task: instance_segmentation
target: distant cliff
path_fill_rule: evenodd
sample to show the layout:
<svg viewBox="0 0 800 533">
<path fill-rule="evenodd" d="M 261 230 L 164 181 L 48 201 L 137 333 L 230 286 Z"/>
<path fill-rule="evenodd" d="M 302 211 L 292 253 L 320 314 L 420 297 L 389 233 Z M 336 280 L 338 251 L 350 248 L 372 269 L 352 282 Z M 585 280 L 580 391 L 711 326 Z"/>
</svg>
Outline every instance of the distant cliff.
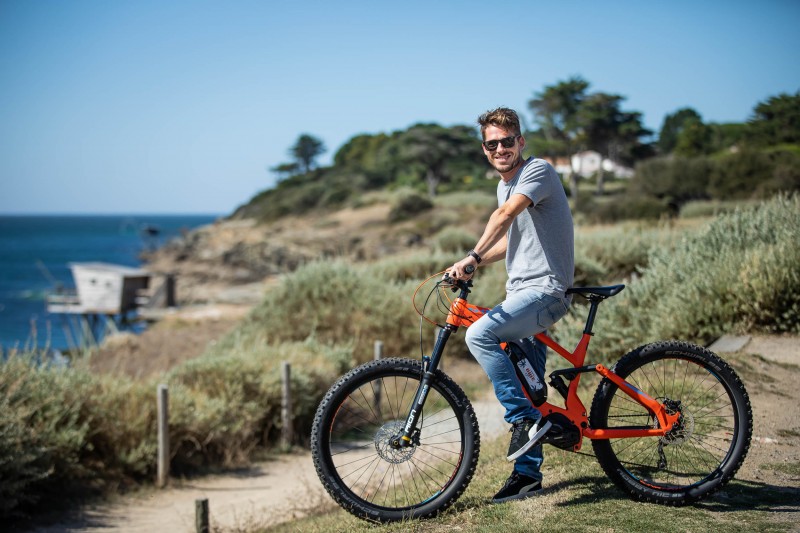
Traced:
<svg viewBox="0 0 800 533">
<path fill-rule="evenodd" d="M 178 276 L 178 299 L 180 303 L 194 303 L 224 301 L 231 288 L 261 282 L 270 277 L 295 270 L 300 265 L 320 259 L 341 258 L 354 262 L 371 261 L 385 256 L 436 243 L 437 235 L 448 226 L 460 222 L 458 212 L 465 216 L 463 224 L 469 227 L 481 219 L 493 199 L 474 191 L 471 195 L 473 205 L 443 205 L 437 210 L 429 203 L 420 210 L 410 210 L 409 216 L 398 216 L 398 206 L 406 206 L 409 196 L 399 193 L 378 193 L 363 207 L 350 207 L 328 213 L 311 213 L 304 216 L 287 216 L 271 222 L 259 222 L 253 218 L 227 219 L 192 231 L 143 257 L 149 270 L 156 272 L 173 272 Z M 472 229 L 476 236 L 480 228 Z"/>
</svg>

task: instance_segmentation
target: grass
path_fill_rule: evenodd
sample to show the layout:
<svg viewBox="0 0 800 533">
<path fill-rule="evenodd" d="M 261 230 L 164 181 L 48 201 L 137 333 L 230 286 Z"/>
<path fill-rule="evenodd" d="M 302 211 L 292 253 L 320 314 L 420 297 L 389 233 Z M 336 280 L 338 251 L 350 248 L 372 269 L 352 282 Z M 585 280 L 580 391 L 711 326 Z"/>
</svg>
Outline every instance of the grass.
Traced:
<svg viewBox="0 0 800 533">
<path fill-rule="evenodd" d="M 765 468 L 778 472 L 788 474 L 792 476 L 800 476 L 800 462 L 786 462 L 784 463 L 768 463 L 762 466 Z"/>
<path fill-rule="evenodd" d="M 356 362 L 371 358 L 374 339 L 384 340 L 387 356 L 419 357 L 418 321 L 408 302 L 420 278 L 447 267 L 458 257 L 453 249 L 467 241 L 463 232 L 440 235 L 435 249 L 404 257 L 388 258 L 369 266 L 330 262 L 312 263 L 280 279 L 248 318 L 200 358 L 181 365 L 162 377 L 170 383 L 171 424 L 175 437 L 174 464 L 186 470 L 245 462 L 255 450 L 273 445 L 280 430 L 278 364 L 283 358 L 293 362 L 293 384 L 301 400 L 295 403 L 296 433 L 306 436 L 317 402 L 333 380 Z M 660 338 L 677 336 L 700 342 L 725 330 L 796 331 L 800 328 L 800 250 L 795 243 L 800 220 L 800 196 L 777 198 L 758 207 L 721 216 L 699 230 L 686 231 L 683 225 L 625 225 L 578 231 L 578 269 L 583 279 L 605 280 L 626 271 L 638 275 L 624 292 L 601 306 L 589 357 L 594 363 L 615 360 L 625 349 Z M 99 487 L 152 478 L 155 452 L 154 377 L 146 382 L 95 375 L 84 368 L 46 369 L 31 361 L 12 360 L 0 366 L 0 517 L 71 486 Z M 484 502 L 507 474 L 487 467 L 486 484 L 477 483 L 453 512 L 473 512 L 479 517 L 475 531 L 489 527 L 501 507 L 487 507 Z M 486 306 L 494 305 L 502 296 L 506 272 L 500 263 L 480 271 L 472 302 Z M 572 463 L 581 464 L 574 456 L 561 460 L 558 451 L 548 464 L 550 480 L 570 485 L 569 498 L 582 486 L 585 474 L 568 477 Z M 580 337 L 587 308 L 573 305 L 573 316 L 561 320 L 554 334 L 569 349 Z M 448 354 L 466 354 L 462 336 L 448 344 Z M 476 197 L 475 212 L 489 208 L 489 197 Z M 757 381 L 763 373 L 754 365 L 744 369 Z M 558 490 L 536 501 L 557 501 Z"/>
<path fill-rule="evenodd" d="M 261 533 L 299 531 L 314 533 L 345 531 L 425 532 L 432 531 L 486 532 L 490 531 L 519 532 L 560 532 L 589 531 L 649 532 L 661 530 L 676 531 L 705 531 L 711 529 L 718 533 L 749 531 L 787 531 L 793 528 L 788 516 L 800 499 L 800 488 L 787 489 L 746 481 L 734 480 L 712 498 L 699 504 L 678 508 L 635 502 L 611 483 L 593 458 L 546 447 L 544 468 L 545 489 L 539 496 L 527 500 L 494 505 L 490 503 L 491 496 L 502 484 L 509 472 L 509 467 L 503 456 L 507 445 L 506 437 L 501 437 L 484 445 L 477 471 L 469 488 L 453 507 L 435 519 L 407 521 L 393 524 L 377 525 L 360 520 L 341 510 L 326 512 L 270 528 L 252 529 Z M 591 451 L 591 446 L 585 442 L 584 451 Z M 779 515 L 786 510 L 787 516 Z"/>
</svg>

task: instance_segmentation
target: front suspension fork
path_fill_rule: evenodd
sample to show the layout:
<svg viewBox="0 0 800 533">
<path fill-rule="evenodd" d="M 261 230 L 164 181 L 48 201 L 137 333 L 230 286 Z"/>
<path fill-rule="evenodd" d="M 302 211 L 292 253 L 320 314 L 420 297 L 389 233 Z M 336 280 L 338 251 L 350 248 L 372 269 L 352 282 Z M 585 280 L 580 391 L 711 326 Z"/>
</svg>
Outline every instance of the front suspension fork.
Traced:
<svg viewBox="0 0 800 533">
<path fill-rule="evenodd" d="M 448 324 L 439 331 L 433 351 L 430 357 L 423 357 L 423 374 L 402 431 L 390 439 L 390 445 L 395 448 L 407 447 L 418 443 L 419 432 L 417 425 L 421 416 L 423 407 L 432 383 L 446 344 L 451 334 L 458 330 L 457 326 Z"/>
</svg>

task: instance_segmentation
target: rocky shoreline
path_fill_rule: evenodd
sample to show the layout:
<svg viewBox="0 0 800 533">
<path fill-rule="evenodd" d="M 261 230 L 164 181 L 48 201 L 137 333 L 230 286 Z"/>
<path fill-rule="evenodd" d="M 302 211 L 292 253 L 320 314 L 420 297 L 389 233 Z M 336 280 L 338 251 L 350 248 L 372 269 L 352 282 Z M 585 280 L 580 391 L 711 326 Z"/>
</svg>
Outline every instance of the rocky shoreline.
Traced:
<svg viewBox="0 0 800 533">
<path fill-rule="evenodd" d="M 144 268 L 157 275 L 171 274 L 175 277 L 177 308 L 157 312 L 158 319 L 139 335 L 111 335 L 91 357 L 91 368 L 101 372 L 139 377 L 166 371 L 182 361 L 199 356 L 221 337 L 231 331 L 248 312 L 263 299 L 264 291 L 282 275 L 310 262 L 327 258 L 359 262 L 372 260 L 426 244 L 419 230 L 419 220 L 398 224 L 388 222 L 389 204 L 380 203 L 356 209 L 346 209 L 313 217 L 289 217 L 270 223 L 260 223 L 253 219 L 222 219 L 194 230 L 160 248 L 143 255 Z"/>
<path fill-rule="evenodd" d="M 210 225 L 196 229 L 156 250 L 144 255 L 145 267 L 152 272 L 175 274 L 177 279 L 178 298 L 180 305 L 206 303 L 255 303 L 257 300 L 250 289 L 265 283 L 276 276 L 292 271 L 309 262 L 326 258 L 342 258 L 356 262 L 372 260 L 422 243 L 422 238 L 412 224 L 390 225 L 387 220 L 389 209 L 388 204 L 376 204 L 365 208 L 343 210 L 314 217 L 287 217 L 271 223 L 260 223 L 254 219 L 222 219 Z"/>
</svg>

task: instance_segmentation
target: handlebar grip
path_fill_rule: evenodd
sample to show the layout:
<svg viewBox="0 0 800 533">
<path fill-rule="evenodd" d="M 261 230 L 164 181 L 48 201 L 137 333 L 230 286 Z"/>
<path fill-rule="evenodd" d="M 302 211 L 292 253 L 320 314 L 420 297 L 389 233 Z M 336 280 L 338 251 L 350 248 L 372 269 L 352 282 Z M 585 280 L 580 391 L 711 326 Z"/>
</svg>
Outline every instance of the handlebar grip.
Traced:
<svg viewBox="0 0 800 533">
<path fill-rule="evenodd" d="M 467 265 L 465 268 L 465 273 L 467 274 L 471 274 L 475 271 L 475 267 L 472 265 Z"/>
</svg>

